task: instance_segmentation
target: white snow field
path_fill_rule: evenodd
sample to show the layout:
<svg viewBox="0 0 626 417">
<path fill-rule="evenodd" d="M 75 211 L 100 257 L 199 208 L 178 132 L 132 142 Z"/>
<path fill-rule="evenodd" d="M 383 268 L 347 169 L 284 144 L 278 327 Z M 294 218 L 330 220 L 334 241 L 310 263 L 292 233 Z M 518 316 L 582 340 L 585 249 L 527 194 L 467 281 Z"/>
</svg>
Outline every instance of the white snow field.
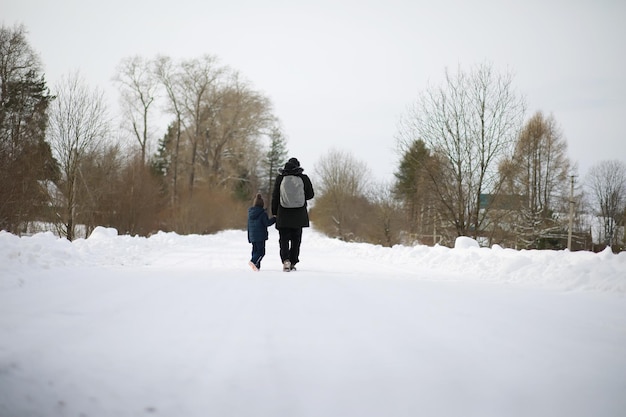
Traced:
<svg viewBox="0 0 626 417">
<path fill-rule="evenodd" d="M 471 239 L 458 239 L 456 248 L 415 246 L 390 248 L 336 241 L 305 228 L 298 272 L 283 273 L 278 257 L 277 233 L 272 227 L 261 272 L 253 272 L 247 265 L 251 249 L 244 231 L 228 231 L 208 236 L 159 233 L 149 238 L 118 236 L 116 230 L 97 228 L 90 238 L 69 242 L 47 233 L 22 238 L 0 231 L 0 417 L 88 416 L 253 417 L 484 416 L 626 416 L 626 254 L 549 251 L 517 251 L 499 248 L 478 248 Z"/>
</svg>

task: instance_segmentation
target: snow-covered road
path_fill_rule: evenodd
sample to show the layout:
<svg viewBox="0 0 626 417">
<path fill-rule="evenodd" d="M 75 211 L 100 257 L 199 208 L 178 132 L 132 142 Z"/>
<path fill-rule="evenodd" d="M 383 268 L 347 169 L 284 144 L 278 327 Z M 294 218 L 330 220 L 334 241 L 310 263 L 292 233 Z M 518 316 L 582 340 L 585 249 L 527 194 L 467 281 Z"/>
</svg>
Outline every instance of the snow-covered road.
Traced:
<svg viewBox="0 0 626 417">
<path fill-rule="evenodd" d="M 306 233 L 299 272 L 283 273 L 276 261 L 274 233 L 268 243 L 268 255 L 259 274 L 246 267 L 249 249 L 243 232 L 229 232 L 211 237 L 161 235 L 159 244 L 119 236 L 71 243 L 43 240 L 25 248 L 25 242 L 6 268 L 0 292 L 0 417 L 49 416 L 394 416 L 626 416 L 626 301 L 622 292 L 572 291 L 488 280 L 404 261 L 389 262 L 405 251 L 393 248 L 374 256 L 380 248 L 346 244 Z M 58 265 L 49 254 L 66 254 L 68 258 Z"/>
</svg>

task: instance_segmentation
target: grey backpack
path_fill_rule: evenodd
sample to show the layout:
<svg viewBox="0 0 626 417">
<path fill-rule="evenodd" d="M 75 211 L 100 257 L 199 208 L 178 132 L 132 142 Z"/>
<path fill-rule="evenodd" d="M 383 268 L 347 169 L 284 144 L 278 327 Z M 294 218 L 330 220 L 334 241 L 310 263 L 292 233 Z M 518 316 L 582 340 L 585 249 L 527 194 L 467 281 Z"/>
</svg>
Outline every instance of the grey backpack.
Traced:
<svg viewBox="0 0 626 417">
<path fill-rule="evenodd" d="M 305 205 L 304 183 L 301 177 L 293 175 L 287 175 L 282 178 L 280 189 L 280 205 L 285 208 L 299 208 Z"/>
</svg>

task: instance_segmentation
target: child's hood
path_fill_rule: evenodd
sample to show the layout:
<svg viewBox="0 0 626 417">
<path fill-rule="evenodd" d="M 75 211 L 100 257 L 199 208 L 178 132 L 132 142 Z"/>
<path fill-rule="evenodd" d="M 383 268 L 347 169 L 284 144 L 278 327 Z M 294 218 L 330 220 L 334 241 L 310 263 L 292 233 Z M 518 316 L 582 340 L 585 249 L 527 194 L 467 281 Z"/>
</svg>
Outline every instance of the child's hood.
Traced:
<svg viewBox="0 0 626 417">
<path fill-rule="evenodd" d="M 248 217 L 253 220 L 255 220 L 258 218 L 263 214 L 265 214 L 265 209 L 261 207 L 255 206 L 249 208 L 248 213 Z"/>
</svg>

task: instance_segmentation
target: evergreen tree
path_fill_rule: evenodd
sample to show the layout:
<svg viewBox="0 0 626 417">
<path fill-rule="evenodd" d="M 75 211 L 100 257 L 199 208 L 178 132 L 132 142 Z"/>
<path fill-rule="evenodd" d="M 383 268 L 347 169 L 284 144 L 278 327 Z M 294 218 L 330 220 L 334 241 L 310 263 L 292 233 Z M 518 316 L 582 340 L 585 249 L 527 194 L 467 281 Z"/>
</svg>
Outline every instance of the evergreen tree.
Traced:
<svg viewBox="0 0 626 417">
<path fill-rule="evenodd" d="M 165 135 L 158 142 L 158 146 L 156 154 L 152 157 L 151 164 L 154 174 L 161 177 L 167 177 L 173 174 L 170 170 L 172 167 L 172 158 L 171 145 L 175 138 L 176 128 L 174 123 L 169 126 Z"/>
<path fill-rule="evenodd" d="M 432 207 L 435 200 L 431 196 L 429 191 L 431 178 L 429 174 L 428 169 L 431 164 L 431 154 L 425 143 L 421 140 L 415 140 L 405 151 L 402 156 L 398 169 L 394 174 L 396 179 L 393 190 L 396 198 L 402 202 L 407 217 L 408 225 L 408 232 L 414 235 L 420 235 L 429 234 L 433 216 L 435 216 L 435 211 Z"/>
<path fill-rule="evenodd" d="M 285 138 L 279 127 L 274 126 L 269 136 L 270 138 L 270 146 L 263 163 L 264 164 L 263 169 L 267 183 L 267 189 L 261 191 L 270 197 L 272 192 L 275 179 L 279 168 L 286 162 L 288 155 L 287 144 Z"/>
<path fill-rule="evenodd" d="M 0 194 L 2 198 L 0 205 L 0 228 L 19 234 L 28 222 L 40 219 L 44 216 L 49 198 L 46 181 L 58 179 L 59 171 L 49 146 L 45 141 L 46 128 L 48 117 L 48 107 L 53 98 L 49 93 L 44 77 L 40 72 L 41 68 L 38 57 L 31 48 L 26 39 L 26 30 L 22 25 L 11 29 L 1 26 L 0 31 L 0 161 Z"/>
</svg>

